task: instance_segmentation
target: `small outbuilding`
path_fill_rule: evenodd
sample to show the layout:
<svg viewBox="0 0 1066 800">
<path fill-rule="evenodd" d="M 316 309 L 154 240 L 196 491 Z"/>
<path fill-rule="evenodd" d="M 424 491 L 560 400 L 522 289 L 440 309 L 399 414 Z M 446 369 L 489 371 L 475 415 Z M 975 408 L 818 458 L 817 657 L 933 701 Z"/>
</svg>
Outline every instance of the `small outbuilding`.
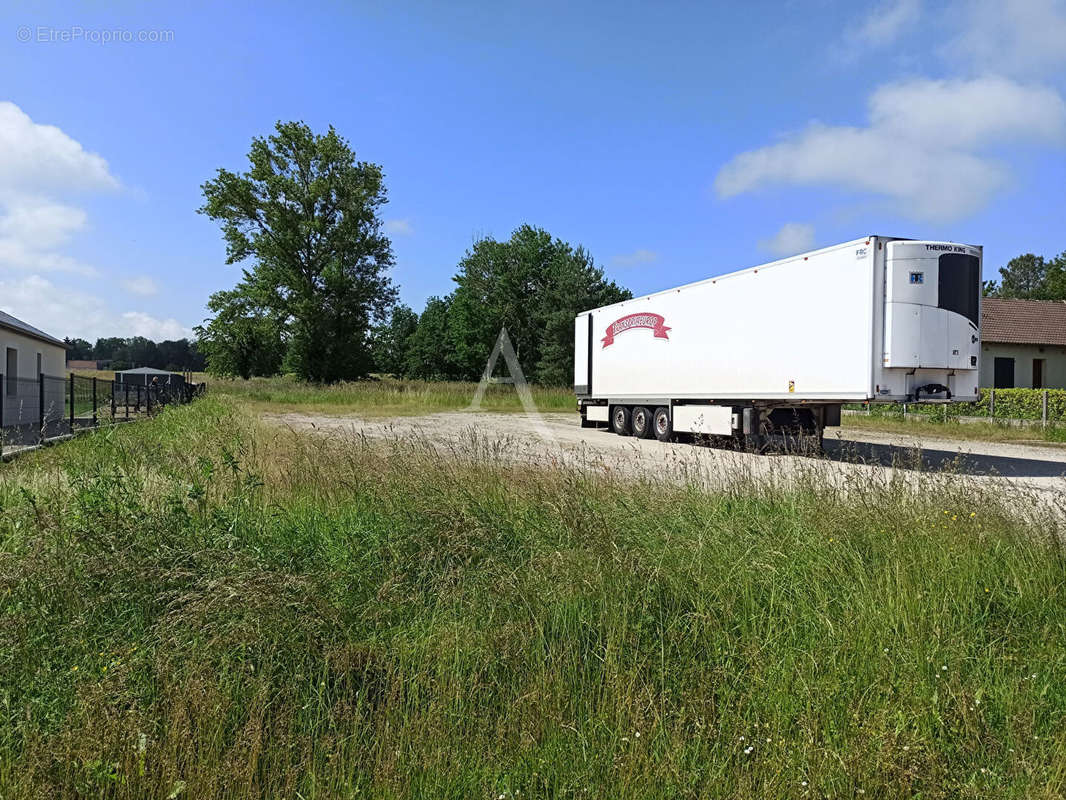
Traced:
<svg viewBox="0 0 1066 800">
<path fill-rule="evenodd" d="M 114 389 L 116 394 L 123 391 L 126 386 L 148 387 L 153 393 L 152 401 L 161 403 L 174 402 L 184 402 L 187 398 L 186 382 L 183 375 L 149 367 L 141 367 L 115 372 L 115 380 Z"/>
<path fill-rule="evenodd" d="M 64 342 L 0 310 L 0 347 L 4 352 L 4 360 L 0 365 L 0 370 L 6 379 L 31 379 L 36 381 L 40 374 L 55 376 L 61 376 L 65 373 L 66 347 Z"/>
<path fill-rule="evenodd" d="M 0 310 L 0 349 L 3 359 L 0 363 L 0 373 L 3 379 L 0 413 L 0 425 L 7 427 L 23 425 L 35 425 L 62 418 L 64 406 L 64 384 L 66 349 L 64 342 Z M 42 374 L 48 377 L 42 382 L 39 378 Z"/>
<path fill-rule="evenodd" d="M 981 386 L 993 388 L 1066 388 L 1066 302 L 1016 299 L 984 298 L 981 304 L 981 327 L 982 347 L 980 375 Z"/>
</svg>

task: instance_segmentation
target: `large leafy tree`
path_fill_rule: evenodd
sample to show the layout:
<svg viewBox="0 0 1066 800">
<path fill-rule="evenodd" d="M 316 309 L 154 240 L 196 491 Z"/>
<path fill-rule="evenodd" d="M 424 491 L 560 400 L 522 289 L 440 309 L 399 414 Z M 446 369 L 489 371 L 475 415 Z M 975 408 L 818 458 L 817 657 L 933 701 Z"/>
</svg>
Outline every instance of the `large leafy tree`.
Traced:
<svg viewBox="0 0 1066 800">
<path fill-rule="evenodd" d="M 207 371 L 215 375 L 249 377 L 256 375 L 271 375 L 279 372 L 285 351 L 281 326 L 269 312 L 252 301 L 247 287 L 239 286 L 236 290 L 215 292 L 208 301 L 208 308 L 215 315 L 196 328 L 198 350 L 205 356 Z"/>
<path fill-rule="evenodd" d="M 393 264 L 392 246 L 382 230 L 379 210 L 388 201 L 380 166 L 358 161 L 349 145 L 333 128 L 318 136 L 302 122 L 279 122 L 270 137 L 252 139 L 248 172 L 236 173 L 221 168 L 214 179 L 202 185 L 205 202 L 199 211 L 220 223 L 227 246 L 227 264 L 248 263 L 238 289 L 252 305 L 263 309 L 283 327 L 285 345 L 284 368 L 308 380 L 329 381 L 361 377 L 373 367 L 369 343 L 371 326 L 384 319 L 397 294 L 386 272 Z"/>
<path fill-rule="evenodd" d="M 541 229 L 525 224 L 503 242 L 487 237 L 476 242 L 460 263 L 449 311 L 449 332 L 456 367 L 460 376 L 475 380 L 481 373 L 501 327 L 506 327 L 524 371 L 531 380 L 547 384 L 569 384 L 572 380 L 573 346 L 573 318 L 579 311 L 632 297 L 629 292 L 606 278 L 583 247 L 576 248 Z"/>
<path fill-rule="evenodd" d="M 1046 299 L 1055 300 L 1066 300 L 1066 250 L 1047 262 L 1047 268 L 1044 283 L 1044 292 Z"/>
<path fill-rule="evenodd" d="M 372 348 L 374 368 L 378 372 L 400 376 L 406 375 L 408 366 L 408 354 L 411 338 L 417 328 L 418 316 L 408 305 L 398 304 L 392 310 L 387 322 L 373 329 Z"/>
<path fill-rule="evenodd" d="M 1051 300 L 1066 300 L 1066 251 L 1053 258 L 1049 259 L 1030 253 L 1023 254 L 1011 259 L 1005 267 L 1000 268 L 1000 281 L 984 281 L 983 286 L 984 296 L 1018 299 Z"/>
<path fill-rule="evenodd" d="M 1016 257 L 1010 260 L 1007 265 L 999 270 L 1001 278 L 996 296 L 1007 298 L 1034 299 L 1043 299 L 1044 285 L 1047 269 L 1047 265 L 1043 257 L 1028 253 Z"/>
<path fill-rule="evenodd" d="M 407 345 L 405 374 L 411 377 L 426 379 L 450 379 L 458 376 L 458 372 L 454 359 L 454 350 L 450 335 L 450 298 L 430 297 L 414 331 L 409 338 Z"/>
<path fill-rule="evenodd" d="M 603 271 L 595 266 L 592 257 L 580 246 L 563 258 L 554 259 L 549 265 L 549 277 L 542 294 L 538 299 L 540 332 L 535 374 L 538 383 L 557 386 L 572 385 L 574 378 L 574 318 L 579 312 L 615 303 L 633 297 L 631 292 L 604 278 Z"/>
<path fill-rule="evenodd" d="M 105 338 L 98 338 L 93 348 L 93 354 L 92 358 L 99 360 L 110 360 L 124 356 L 124 352 L 127 346 L 128 340 L 120 337 L 109 337 Z"/>
<path fill-rule="evenodd" d="M 67 360 L 91 360 L 93 357 L 93 345 L 86 340 L 79 338 L 66 337 L 64 340 L 67 350 L 66 356 Z"/>
</svg>

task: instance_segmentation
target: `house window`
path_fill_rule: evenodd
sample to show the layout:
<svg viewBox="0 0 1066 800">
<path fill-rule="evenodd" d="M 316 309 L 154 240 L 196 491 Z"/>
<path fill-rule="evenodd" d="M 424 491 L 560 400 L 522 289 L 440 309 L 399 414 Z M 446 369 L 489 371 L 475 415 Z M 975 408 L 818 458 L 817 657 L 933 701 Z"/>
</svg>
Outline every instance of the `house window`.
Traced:
<svg viewBox="0 0 1066 800">
<path fill-rule="evenodd" d="M 1032 368 L 1032 388 L 1044 388 L 1044 375 L 1045 359 L 1038 358 L 1033 359 Z"/>
<path fill-rule="evenodd" d="M 1007 357 L 994 357 L 994 388 L 1014 388 L 1015 359 Z"/>
<path fill-rule="evenodd" d="M 6 381 L 6 394 L 14 397 L 17 393 L 17 389 L 18 369 L 17 371 L 18 356 L 17 349 L 8 347 L 6 350 L 6 367 L 5 371 Z"/>
</svg>

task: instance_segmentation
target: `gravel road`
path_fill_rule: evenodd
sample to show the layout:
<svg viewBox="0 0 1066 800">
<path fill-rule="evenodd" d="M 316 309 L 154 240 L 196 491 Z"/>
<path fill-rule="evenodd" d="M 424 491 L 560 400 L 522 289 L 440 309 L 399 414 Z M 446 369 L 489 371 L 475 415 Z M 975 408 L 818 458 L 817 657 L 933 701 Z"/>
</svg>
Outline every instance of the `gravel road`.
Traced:
<svg viewBox="0 0 1066 800">
<path fill-rule="evenodd" d="M 707 485 L 722 485 L 768 477 L 790 480 L 805 476 L 843 486 L 860 485 L 864 479 L 882 482 L 900 479 L 910 483 L 934 481 L 965 482 L 989 488 L 1004 488 L 1022 492 L 1051 505 L 1066 504 L 1066 447 L 924 438 L 840 428 L 828 429 L 823 456 L 811 457 L 780 452 L 758 455 L 722 448 L 621 437 L 602 429 L 581 429 L 577 413 L 545 413 L 538 418 L 519 413 L 464 411 L 384 418 L 367 418 L 290 413 L 264 415 L 267 421 L 292 430 L 318 432 L 326 435 L 423 441 L 438 449 L 458 454 L 473 453 L 531 463 L 564 464 L 645 477 L 695 479 Z"/>
</svg>

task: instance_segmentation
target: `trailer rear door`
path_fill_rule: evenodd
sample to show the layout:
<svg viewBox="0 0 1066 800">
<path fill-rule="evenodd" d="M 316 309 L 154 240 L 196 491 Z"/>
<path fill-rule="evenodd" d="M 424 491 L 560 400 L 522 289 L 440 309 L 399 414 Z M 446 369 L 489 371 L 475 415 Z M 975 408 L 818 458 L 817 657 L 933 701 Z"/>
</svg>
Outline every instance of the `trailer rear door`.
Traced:
<svg viewBox="0 0 1066 800">
<path fill-rule="evenodd" d="M 575 394 L 579 396 L 586 396 L 592 393 L 592 313 L 585 313 L 575 317 L 574 328 L 574 386 Z"/>
</svg>

